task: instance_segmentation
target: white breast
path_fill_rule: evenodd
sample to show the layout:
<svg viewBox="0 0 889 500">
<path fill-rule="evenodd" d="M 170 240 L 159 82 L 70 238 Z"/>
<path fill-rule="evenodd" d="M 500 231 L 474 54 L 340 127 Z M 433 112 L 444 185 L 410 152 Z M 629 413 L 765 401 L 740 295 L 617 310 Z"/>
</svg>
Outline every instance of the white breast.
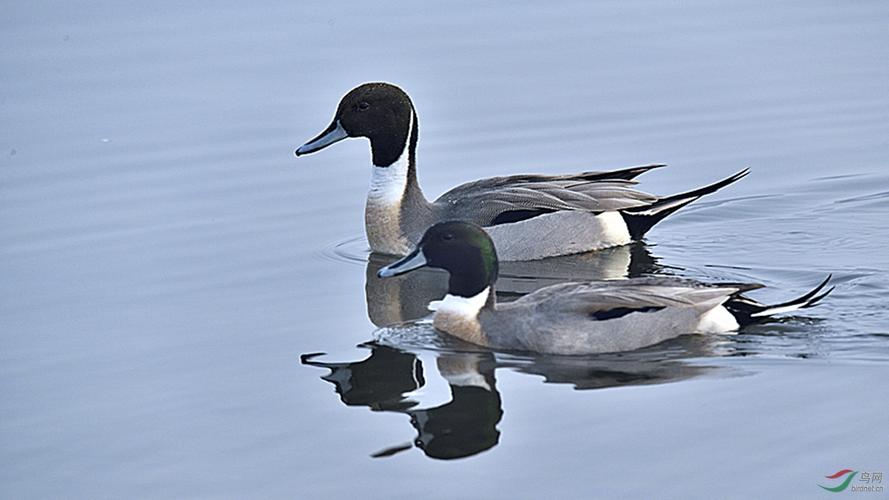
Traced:
<svg viewBox="0 0 889 500">
<path fill-rule="evenodd" d="M 482 331 L 478 318 L 479 312 L 487 301 L 490 293 L 490 287 L 488 287 L 474 297 L 462 297 L 449 294 L 441 301 L 434 301 L 429 304 L 429 308 L 435 311 L 433 318 L 433 325 L 439 330 L 477 345 L 488 345 L 488 340 Z"/>
<path fill-rule="evenodd" d="M 459 317 L 465 319 L 473 319 L 477 318 L 479 312 L 486 302 L 490 292 L 490 286 L 478 294 L 472 297 L 464 297 L 448 294 L 441 300 L 429 302 L 428 308 L 432 311 L 436 311 L 436 315 L 450 315 Z"/>
<path fill-rule="evenodd" d="M 393 205 L 400 205 L 403 196 L 407 185 L 408 163 L 408 152 L 405 150 L 396 162 L 387 167 L 383 167 L 373 166 L 368 195 L 368 203 L 372 200 L 377 204 L 382 206 Z"/>
</svg>

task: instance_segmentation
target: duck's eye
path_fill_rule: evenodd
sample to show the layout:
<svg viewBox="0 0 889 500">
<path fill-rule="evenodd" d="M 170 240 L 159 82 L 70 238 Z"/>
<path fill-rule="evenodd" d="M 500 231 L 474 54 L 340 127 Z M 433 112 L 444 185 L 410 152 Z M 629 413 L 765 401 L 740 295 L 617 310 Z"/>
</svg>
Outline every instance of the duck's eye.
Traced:
<svg viewBox="0 0 889 500">
<path fill-rule="evenodd" d="M 361 111 L 367 110 L 370 106 L 371 105 L 367 102 L 363 101 L 358 104 L 358 109 Z"/>
<path fill-rule="evenodd" d="M 445 233 L 441 235 L 441 239 L 445 241 L 449 241 L 453 239 L 454 237 L 455 236 L 451 233 Z"/>
</svg>

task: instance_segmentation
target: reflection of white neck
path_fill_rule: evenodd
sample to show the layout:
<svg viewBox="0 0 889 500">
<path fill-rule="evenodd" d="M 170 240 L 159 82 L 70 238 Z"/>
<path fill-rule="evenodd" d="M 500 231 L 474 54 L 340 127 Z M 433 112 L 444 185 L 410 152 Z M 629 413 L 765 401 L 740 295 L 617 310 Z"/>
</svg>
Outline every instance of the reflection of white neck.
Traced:
<svg viewBox="0 0 889 500">
<path fill-rule="evenodd" d="M 382 205 L 394 205 L 399 203 L 404 195 L 407 184 L 409 156 L 409 151 L 413 126 L 413 112 L 408 122 L 408 133 L 405 145 L 398 159 L 390 165 L 386 167 L 373 166 L 368 197 L 368 201 Z"/>
<path fill-rule="evenodd" d="M 459 317 L 465 319 L 476 319 L 480 310 L 486 304 L 490 291 L 490 287 L 486 287 L 483 291 L 476 295 L 471 297 L 464 297 L 448 294 L 442 300 L 430 302 L 428 308 L 436 313 L 436 316 L 441 315 L 445 315 Z"/>
<path fill-rule="evenodd" d="M 467 387 L 472 386 L 482 388 L 491 392 L 492 388 L 480 371 L 479 366 L 482 360 L 481 356 L 475 354 L 461 353 L 440 354 L 436 362 L 439 373 L 446 379 L 451 386 L 456 386 Z"/>
<path fill-rule="evenodd" d="M 489 391 L 493 390 L 488 383 L 483 374 L 478 371 L 477 363 L 467 363 L 462 366 L 455 367 L 442 364 L 440 357 L 439 360 L 439 372 L 448 382 L 451 386 L 468 387 L 478 387 Z"/>
</svg>

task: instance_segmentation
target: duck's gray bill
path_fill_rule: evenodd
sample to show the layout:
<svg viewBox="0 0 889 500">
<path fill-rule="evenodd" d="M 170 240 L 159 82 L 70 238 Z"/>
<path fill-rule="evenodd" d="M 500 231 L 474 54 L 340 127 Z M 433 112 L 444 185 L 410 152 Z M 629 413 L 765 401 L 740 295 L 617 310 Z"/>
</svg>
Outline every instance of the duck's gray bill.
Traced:
<svg viewBox="0 0 889 500">
<path fill-rule="evenodd" d="M 384 278 L 400 275 L 427 265 L 427 261 L 423 253 L 418 249 L 407 256 L 387 266 L 380 269 L 377 274 L 379 277 Z"/>
<path fill-rule="evenodd" d="M 340 124 L 338 120 L 334 120 L 329 127 L 315 138 L 298 148 L 295 152 L 296 156 L 313 153 L 348 137 L 348 134 Z"/>
</svg>

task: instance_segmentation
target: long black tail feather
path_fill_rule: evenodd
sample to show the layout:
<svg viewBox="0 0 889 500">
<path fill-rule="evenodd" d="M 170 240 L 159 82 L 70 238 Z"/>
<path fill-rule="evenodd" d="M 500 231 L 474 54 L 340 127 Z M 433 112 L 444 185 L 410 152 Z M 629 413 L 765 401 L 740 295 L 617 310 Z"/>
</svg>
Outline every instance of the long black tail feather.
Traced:
<svg viewBox="0 0 889 500">
<path fill-rule="evenodd" d="M 826 277 L 818 286 L 801 296 L 788 301 L 776 304 L 767 305 L 745 296 L 740 293 L 730 298 L 724 305 L 736 318 L 741 326 L 769 319 L 772 315 L 799 310 L 815 306 L 835 289 L 835 285 L 825 290 L 824 289 L 832 278 L 832 274 Z"/>
<path fill-rule="evenodd" d="M 746 168 L 731 176 L 715 183 L 690 191 L 662 198 L 650 205 L 644 207 L 640 207 L 623 210 L 621 213 L 628 227 L 632 239 L 639 239 L 656 224 L 674 212 L 706 195 L 714 192 L 739 180 L 749 174 L 750 169 Z"/>
</svg>

